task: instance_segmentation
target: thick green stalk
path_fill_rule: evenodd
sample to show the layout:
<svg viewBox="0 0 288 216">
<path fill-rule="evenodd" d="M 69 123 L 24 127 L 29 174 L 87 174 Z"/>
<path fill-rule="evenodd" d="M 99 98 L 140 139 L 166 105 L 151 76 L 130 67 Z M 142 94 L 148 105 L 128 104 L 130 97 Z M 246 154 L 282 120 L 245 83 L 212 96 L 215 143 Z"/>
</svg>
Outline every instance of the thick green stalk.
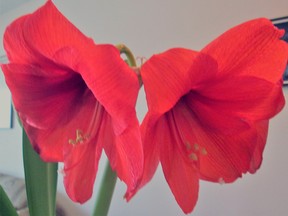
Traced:
<svg viewBox="0 0 288 216">
<path fill-rule="evenodd" d="M 42 215 L 49 216 L 56 216 L 56 201 L 57 179 L 57 175 L 58 163 L 47 163 L 42 161 L 39 156 L 34 150 L 31 145 L 26 133 L 23 128 L 23 157 L 25 177 L 26 188 L 28 204 L 30 216 L 38 216 Z"/>
<path fill-rule="evenodd" d="M 14 207 L 4 190 L 0 184 L 0 216 L 18 216 L 18 215 L 15 208 Z"/>
<path fill-rule="evenodd" d="M 104 216 L 108 215 L 108 213 L 113 194 L 117 178 L 117 176 L 115 172 L 111 169 L 109 162 L 107 162 L 103 178 L 101 183 L 100 188 L 98 195 L 97 200 L 94 211 L 93 216 Z"/>
<path fill-rule="evenodd" d="M 112 170 L 110 166 L 109 161 L 107 161 L 107 162 L 102 181 L 100 185 L 100 188 L 96 202 L 95 207 L 93 214 L 93 216 L 107 216 L 110 206 L 112 198 L 116 183 L 117 177 L 116 173 Z M 136 61 L 132 53 L 129 48 L 122 44 L 116 46 L 120 52 L 120 54 L 125 54 L 127 58 L 127 64 L 132 67 L 136 67 Z"/>
</svg>

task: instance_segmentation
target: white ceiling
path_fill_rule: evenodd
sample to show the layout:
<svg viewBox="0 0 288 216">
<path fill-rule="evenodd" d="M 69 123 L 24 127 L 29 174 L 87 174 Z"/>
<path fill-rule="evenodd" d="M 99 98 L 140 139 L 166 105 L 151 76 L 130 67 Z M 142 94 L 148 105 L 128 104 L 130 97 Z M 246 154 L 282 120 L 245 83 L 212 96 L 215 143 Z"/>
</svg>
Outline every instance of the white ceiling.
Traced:
<svg viewBox="0 0 288 216">
<path fill-rule="evenodd" d="M 23 3 L 30 1 L 31 0 L 0 0 L 0 15 L 1 15 L 6 12 L 18 6 Z"/>
</svg>

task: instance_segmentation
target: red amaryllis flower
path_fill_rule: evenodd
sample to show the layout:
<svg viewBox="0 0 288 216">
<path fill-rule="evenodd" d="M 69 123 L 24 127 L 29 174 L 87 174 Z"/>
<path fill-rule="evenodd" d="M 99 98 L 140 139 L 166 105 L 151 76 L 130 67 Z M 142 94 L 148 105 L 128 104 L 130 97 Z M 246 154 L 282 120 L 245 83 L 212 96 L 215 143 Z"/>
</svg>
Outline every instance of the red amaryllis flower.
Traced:
<svg viewBox="0 0 288 216">
<path fill-rule="evenodd" d="M 144 173 L 141 185 L 147 183 L 152 177 L 160 160 L 166 180 L 179 205 L 185 213 L 191 212 L 196 204 L 198 195 L 199 179 L 215 182 L 232 182 L 246 172 L 254 173 L 260 166 L 267 135 L 268 125 L 268 120 L 281 110 L 284 104 L 284 100 L 282 92 L 282 75 L 287 62 L 287 45 L 279 38 L 284 34 L 274 27 L 272 23 L 265 19 L 258 19 L 243 24 L 228 31 L 211 43 L 198 53 L 193 51 L 179 48 L 169 50 L 161 54 L 154 56 L 143 65 L 141 72 L 149 109 L 141 127 L 144 149 Z"/>
<path fill-rule="evenodd" d="M 139 88 L 138 77 L 122 59 L 118 50 L 113 45 L 95 45 L 92 39 L 87 38 L 58 11 L 50 0 L 45 5 L 32 14 L 24 16 L 15 21 L 7 28 L 4 38 L 4 44 L 10 63 L 2 66 L 8 85 L 12 93 L 14 105 L 26 131 L 35 149 L 43 160 L 52 162 L 59 161 L 64 161 L 64 183 L 68 194 L 72 200 L 83 203 L 91 196 L 100 156 L 103 148 L 109 158 L 112 169 L 116 170 L 117 174 L 127 185 L 127 193 L 133 191 L 141 175 L 143 168 L 143 154 L 138 121 L 136 117 L 135 106 Z"/>
</svg>

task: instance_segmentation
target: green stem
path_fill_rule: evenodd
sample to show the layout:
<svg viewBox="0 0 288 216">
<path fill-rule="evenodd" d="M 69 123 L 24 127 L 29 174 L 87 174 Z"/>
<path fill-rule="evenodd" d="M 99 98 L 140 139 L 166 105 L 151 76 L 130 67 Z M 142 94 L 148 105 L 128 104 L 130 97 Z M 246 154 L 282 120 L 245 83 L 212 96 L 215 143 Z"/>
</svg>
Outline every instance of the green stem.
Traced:
<svg viewBox="0 0 288 216">
<path fill-rule="evenodd" d="M 28 138 L 26 133 L 23 128 L 23 159 L 25 176 L 25 180 L 27 196 L 29 211 L 31 216 L 38 216 L 42 215 L 49 216 L 56 216 L 56 201 L 57 179 L 57 175 L 58 163 L 49 163 L 43 162 L 39 156 L 34 150 Z"/>
<path fill-rule="evenodd" d="M 104 216 L 108 215 L 108 213 L 113 194 L 116 183 L 117 177 L 116 173 L 111 169 L 109 162 L 107 162 L 102 181 L 100 186 L 100 190 L 98 195 L 97 200 L 94 211 L 93 216 Z"/>
<path fill-rule="evenodd" d="M 14 207 L 4 190 L 0 184 L 0 216 L 18 216 L 18 215 L 15 208 Z"/>
<path fill-rule="evenodd" d="M 122 44 L 118 44 L 120 45 L 116 45 L 116 46 L 120 52 L 120 54 L 125 54 L 127 58 L 127 64 L 132 67 L 136 67 L 136 61 L 134 57 L 134 56 L 129 48 Z"/>
<path fill-rule="evenodd" d="M 97 197 L 95 207 L 93 214 L 93 216 L 107 216 L 110 206 L 117 179 L 117 177 L 116 173 L 112 170 L 110 166 L 109 161 L 107 161 L 107 162 L 102 181 L 100 185 L 100 190 Z M 120 54 L 125 54 L 127 59 L 127 64 L 131 67 L 136 67 L 136 61 L 132 53 L 129 48 L 122 44 L 116 46 L 120 52 Z"/>
<path fill-rule="evenodd" d="M 140 87 L 141 87 L 143 83 L 142 80 L 139 68 L 137 68 L 136 60 L 135 60 L 134 56 L 129 48 L 122 44 L 118 44 L 120 45 L 116 45 L 116 46 L 120 52 L 120 54 L 125 54 L 127 59 L 127 61 L 126 61 L 129 66 L 133 68 L 138 77 Z"/>
</svg>

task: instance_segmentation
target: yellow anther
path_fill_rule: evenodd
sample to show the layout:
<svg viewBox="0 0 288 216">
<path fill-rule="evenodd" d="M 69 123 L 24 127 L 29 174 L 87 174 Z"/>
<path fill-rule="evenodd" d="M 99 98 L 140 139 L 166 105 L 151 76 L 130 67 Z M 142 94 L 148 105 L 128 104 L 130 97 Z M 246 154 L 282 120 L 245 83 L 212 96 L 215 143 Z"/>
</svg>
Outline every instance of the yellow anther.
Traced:
<svg viewBox="0 0 288 216">
<path fill-rule="evenodd" d="M 191 153 L 189 156 L 190 159 L 194 161 L 197 161 L 198 160 L 198 156 L 194 153 Z"/>
<path fill-rule="evenodd" d="M 201 149 L 201 154 L 203 155 L 207 155 L 207 150 L 204 148 Z"/>
<path fill-rule="evenodd" d="M 75 140 L 71 139 L 69 139 L 68 143 L 74 145 L 72 146 L 79 144 L 81 144 L 88 139 L 88 136 L 87 135 L 83 135 L 83 132 L 81 130 L 77 129 L 76 132 L 76 138 Z"/>
<path fill-rule="evenodd" d="M 185 145 L 187 150 L 191 150 L 191 148 L 192 148 L 190 143 L 187 141 L 186 140 Z"/>
<path fill-rule="evenodd" d="M 199 150 L 199 145 L 198 144 L 194 144 L 194 150 L 197 151 Z"/>
</svg>

